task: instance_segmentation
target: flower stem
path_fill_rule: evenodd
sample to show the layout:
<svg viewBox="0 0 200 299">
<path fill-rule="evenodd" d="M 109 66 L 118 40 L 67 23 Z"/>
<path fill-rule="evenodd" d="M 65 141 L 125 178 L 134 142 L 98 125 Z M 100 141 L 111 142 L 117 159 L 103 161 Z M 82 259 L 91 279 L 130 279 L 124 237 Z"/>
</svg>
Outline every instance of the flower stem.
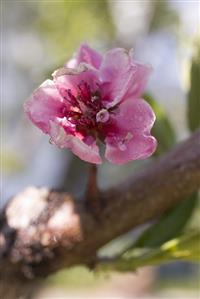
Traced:
<svg viewBox="0 0 200 299">
<path fill-rule="evenodd" d="M 90 164 L 89 169 L 89 174 L 87 187 L 86 192 L 86 205 L 91 211 L 94 215 L 94 216 L 98 218 L 102 208 L 102 203 L 100 199 L 100 191 L 98 185 L 98 170 L 96 165 L 94 164 Z"/>
</svg>

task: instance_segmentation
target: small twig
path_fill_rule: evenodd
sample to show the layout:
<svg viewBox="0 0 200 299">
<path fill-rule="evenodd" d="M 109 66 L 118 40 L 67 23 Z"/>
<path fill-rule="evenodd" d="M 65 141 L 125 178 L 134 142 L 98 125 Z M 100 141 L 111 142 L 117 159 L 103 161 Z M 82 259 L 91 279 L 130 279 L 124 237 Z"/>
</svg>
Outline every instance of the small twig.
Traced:
<svg viewBox="0 0 200 299">
<path fill-rule="evenodd" d="M 90 164 L 89 167 L 89 174 L 87 187 L 86 192 L 86 197 L 85 195 L 86 200 L 85 200 L 87 208 L 89 208 L 93 214 L 96 218 L 99 218 L 99 215 L 102 209 L 102 201 L 100 197 L 100 191 L 98 185 L 98 170 L 96 165 L 94 164 Z"/>
<path fill-rule="evenodd" d="M 97 172 L 98 172 L 97 167 L 95 164 L 90 164 L 89 167 L 89 175 L 87 188 L 86 192 L 87 192 L 86 194 L 90 197 L 92 197 L 98 195 L 99 191 L 98 185 Z"/>
</svg>

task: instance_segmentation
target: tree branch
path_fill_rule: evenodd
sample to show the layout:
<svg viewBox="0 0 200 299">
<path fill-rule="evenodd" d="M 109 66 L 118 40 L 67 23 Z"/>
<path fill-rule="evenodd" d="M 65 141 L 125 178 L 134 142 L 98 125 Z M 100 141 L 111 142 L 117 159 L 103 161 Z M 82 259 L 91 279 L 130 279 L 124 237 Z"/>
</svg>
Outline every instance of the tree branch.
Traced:
<svg viewBox="0 0 200 299">
<path fill-rule="evenodd" d="M 180 202 L 200 188 L 200 129 L 186 141 L 176 146 L 173 150 L 138 173 L 127 184 L 100 193 L 100 199 L 104 204 L 97 219 L 87 207 L 84 200 L 76 200 L 67 193 L 43 188 L 38 189 L 33 187 L 29 188 L 12 198 L 0 215 L 0 271 L 1 275 L 0 288 L 0 298 L 16 298 L 24 294 L 28 295 L 31 288 L 42 278 L 62 268 L 80 264 L 91 265 L 95 260 L 97 250 L 108 242 L 132 229 L 138 225 L 158 216 Z"/>
</svg>

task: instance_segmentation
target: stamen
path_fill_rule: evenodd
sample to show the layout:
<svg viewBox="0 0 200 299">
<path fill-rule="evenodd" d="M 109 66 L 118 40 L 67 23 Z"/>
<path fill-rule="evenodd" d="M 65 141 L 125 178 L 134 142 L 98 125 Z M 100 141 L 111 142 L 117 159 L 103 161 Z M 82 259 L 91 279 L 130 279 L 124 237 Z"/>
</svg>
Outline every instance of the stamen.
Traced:
<svg viewBox="0 0 200 299">
<path fill-rule="evenodd" d="M 86 102 L 90 100 L 91 98 L 91 92 L 90 87 L 86 82 L 82 81 L 78 86 L 79 91 L 80 89 L 80 93 L 79 95 L 82 101 Z"/>
<path fill-rule="evenodd" d="M 98 100 L 99 100 L 99 96 L 94 95 L 94 96 L 91 97 L 91 101 L 94 102 Z"/>
<path fill-rule="evenodd" d="M 101 95 L 98 89 L 94 91 L 92 91 L 89 84 L 85 81 L 81 81 L 77 86 L 77 91 L 75 96 L 71 89 L 63 89 L 62 96 L 63 94 L 63 98 L 67 100 L 70 106 L 70 107 L 63 108 L 63 113 L 71 124 L 76 125 L 77 131 L 84 132 L 91 132 L 89 133 L 95 132 L 97 126 L 99 126 L 98 122 L 101 123 L 107 122 L 109 118 L 109 112 L 102 107 L 101 99 Z"/>
</svg>

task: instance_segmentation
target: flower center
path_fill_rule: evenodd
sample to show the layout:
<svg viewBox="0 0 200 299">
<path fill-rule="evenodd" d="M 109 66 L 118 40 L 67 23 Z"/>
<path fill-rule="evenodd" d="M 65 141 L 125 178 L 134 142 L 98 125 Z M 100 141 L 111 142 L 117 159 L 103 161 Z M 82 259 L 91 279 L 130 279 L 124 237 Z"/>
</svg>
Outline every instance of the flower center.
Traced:
<svg viewBox="0 0 200 299">
<path fill-rule="evenodd" d="M 67 120 L 74 125 L 76 125 L 76 129 L 80 132 L 85 136 L 89 133 L 93 135 L 94 133 L 95 135 L 101 123 L 106 123 L 109 119 L 109 112 L 103 107 L 102 102 L 101 95 L 98 89 L 94 91 L 92 91 L 88 83 L 81 81 L 77 87 L 76 96 L 75 96 L 70 89 L 65 90 L 62 93 L 63 98 L 66 100 L 69 105 L 69 107 L 64 108 L 63 113 Z"/>
</svg>

